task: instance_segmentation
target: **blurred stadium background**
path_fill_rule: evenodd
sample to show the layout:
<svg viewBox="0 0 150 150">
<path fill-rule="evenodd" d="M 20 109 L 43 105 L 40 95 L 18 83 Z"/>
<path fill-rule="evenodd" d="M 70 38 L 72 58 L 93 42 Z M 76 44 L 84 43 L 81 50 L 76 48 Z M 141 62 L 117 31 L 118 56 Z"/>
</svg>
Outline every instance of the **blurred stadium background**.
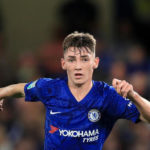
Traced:
<svg viewBox="0 0 150 150">
<path fill-rule="evenodd" d="M 0 0 L 0 87 L 20 82 L 28 82 L 36 79 L 40 77 L 51 77 L 53 78 L 64 75 L 61 69 L 59 60 L 62 56 L 62 49 L 61 47 L 63 38 L 69 33 L 76 31 L 88 32 L 94 35 L 97 40 L 97 54 L 101 59 L 99 68 L 95 72 L 94 79 L 104 81 L 110 84 L 113 77 L 124 79 L 133 84 L 136 91 L 146 98 L 150 100 L 150 50 L 150 0 L 62 0 L 12 0 Z M 25 103 L 23 99 L 6 99 L 4 106 L 5 110 L 0 113 L 0 150 L 43 150 L 45 109 L 41 103 Z M 116 124 L 111 134 L 105 144 L 103 150 L 150 150 L 150 125 L 139 123 L 135 125 L 130 122 L 124 120 L 120 120 Z"/>
</svg>

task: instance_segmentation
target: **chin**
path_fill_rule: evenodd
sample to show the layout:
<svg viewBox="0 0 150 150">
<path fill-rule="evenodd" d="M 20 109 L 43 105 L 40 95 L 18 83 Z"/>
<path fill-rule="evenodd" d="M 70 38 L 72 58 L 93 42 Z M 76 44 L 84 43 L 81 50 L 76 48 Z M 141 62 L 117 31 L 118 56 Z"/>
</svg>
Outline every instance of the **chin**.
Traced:
<svg viewBox="0 0 150 150">
<path fill-rule="evenodd" d="M 74 84 L 80 86 L 84 84 L 86 82 L 82 81 L 75 81 Z"/>
</svg>

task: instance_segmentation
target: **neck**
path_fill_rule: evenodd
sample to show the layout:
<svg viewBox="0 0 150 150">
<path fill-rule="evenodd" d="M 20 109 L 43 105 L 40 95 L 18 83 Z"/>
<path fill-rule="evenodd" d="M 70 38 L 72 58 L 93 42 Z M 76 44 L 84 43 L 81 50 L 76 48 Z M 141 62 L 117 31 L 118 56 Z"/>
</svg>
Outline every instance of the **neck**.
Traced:
<svg viewBox="0 0 150 150">
<path fill-rule="evenodd" d="M 88 81 L 86 83 L 80 84 L 75 84 L 71 82 L 68 81 L 68 84 L 69 88 L 81 90 L 79 89 L 85 89 L 83 88 L 87 89 L 85 88 L 91 88 L 93 84 L 92 81 L 92 80 Z"/>
<path fill-rule="evenodd" d="M 78 102 L 79 101 L 80 101 L 85 97 L 92 87 L 93 83 L 92 84 L 92 80 L 83 84 L 74 84 L 68 81 L 68 85 L 70 90 Z"/>
</svg>

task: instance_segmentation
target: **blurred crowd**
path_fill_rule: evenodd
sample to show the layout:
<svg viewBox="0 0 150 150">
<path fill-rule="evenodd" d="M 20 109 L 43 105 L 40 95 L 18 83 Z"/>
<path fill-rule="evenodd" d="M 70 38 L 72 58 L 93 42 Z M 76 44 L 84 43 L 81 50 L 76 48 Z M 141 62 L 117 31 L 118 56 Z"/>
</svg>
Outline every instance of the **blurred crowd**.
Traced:
<svg viewBox="0 0 150 150">
<path fill-rule="evenodd" d="M 74 0 L 65 4 L 60 9 L 61 18 L 64 21 L 62 26 L 56 30 L 52 40 L 42 45 L 36 51 L 36 53 L 27 51 L 22 53 L 16 60 L 14 69 L 10 68 L 9 59 L 2 44 L 4 41 L 2 31 L 0 35 L 0 71 L 1 69 L 0 78 L 0 87 L 20 82 L 28 82 L 43 77 L 49 77 L 53 78 L 65 76 L 65 72 L 63 72 L 61 68 L 60 59 L 63 55 L 62 42 L 66 35 L 76 30 L 85 32 L 89 32 L 94 35 L 97 41 L 96 53 L 100 60 L 99 68 L 95 70 L 94 77 L 95 80 L 104 81 L 110 84 L 113 78 L 117 78 L 122 80 L 126 80 L 132 84 L 133 84 L 135 90 L 144 97 L 150 100 L 150 63 L 149 44 L 145 36 L 148 36 L 148 26 L 145 18 L 140 15 L 143 19 L 140 23 L 140 19 L 135 18 L 130 8 L 127 14 L 123 10 L 127 9 L 123 7 L 131 6 L 130 1 L 122 1 L 123 4 L 130 3 L 127 6 L 122 4 L 117 0 L 116 13 L 121 12 L 116 17 L 116 29 L 114 32 L 114 39 L 110 41 L 105 40 L 101 32 L 97 32 L 99 27 L 96 19 L 98 14 L 102 15 L 99 9 L 99 14 L 96 7 L 85 0 Z M 4 104 L 4 111 L 0 113 L 0 150 L 43 150 L 44 132 L 45 108 L 40 102 L 35 103 L 25 102 L 23 98 L 13 99 L 15 98 L 8 98 Z M 121 120 L 117 122 L 105 144 L 103 150 L 150 150 L 150 124 L 139 123 L 135 124 L 125 120 Z M 77 8 L 78 8 L 77 13 L 73 13 Z M 144 34 L 139 31 L 139 29 L 143 30 Z M 141 2 L 138 0 L 137 4 Z M 140 11 L 138 8 L 138 14 Z"/>
</svg>

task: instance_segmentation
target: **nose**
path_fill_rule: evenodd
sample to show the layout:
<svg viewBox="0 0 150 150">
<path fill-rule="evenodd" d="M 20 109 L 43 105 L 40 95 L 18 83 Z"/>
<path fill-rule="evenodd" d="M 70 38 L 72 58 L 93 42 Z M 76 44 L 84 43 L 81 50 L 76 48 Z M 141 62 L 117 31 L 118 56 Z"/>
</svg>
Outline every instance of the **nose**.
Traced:
<svg viewBox="0 0 150 150">
<path fill-rule="evenodd" d="M 81 62 L 80 61 L 76 61 L 75 68 L 75 70 L 81 70 L 82 69 Z"/>
</svg>

